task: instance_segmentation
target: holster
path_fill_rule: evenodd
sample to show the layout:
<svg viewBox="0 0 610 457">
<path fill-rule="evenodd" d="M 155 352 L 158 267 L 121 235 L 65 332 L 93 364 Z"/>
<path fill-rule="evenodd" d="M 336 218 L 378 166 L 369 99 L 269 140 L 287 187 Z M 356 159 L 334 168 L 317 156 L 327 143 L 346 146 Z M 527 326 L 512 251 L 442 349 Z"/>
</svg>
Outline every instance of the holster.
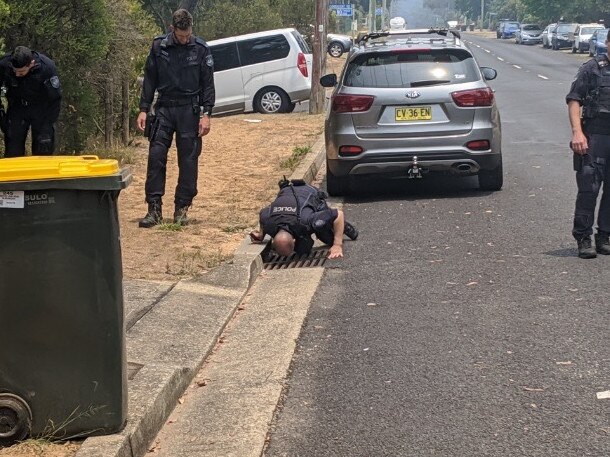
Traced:
<svg viewBox="0 0 610 457">
<path fill-rule="evenodd" d="M 582 155 L 574 153 L 573 156 L 573 167 L 574 171 L 578 172 L 582 171 L 583 167 L 591 164 L 591 155 L 587 154 Z"/>
<path fill-rule="evenodd" d="M 148 111 L 146 119 L 144 132 L 144 136 L 149 139 L 149 142 L 152 138 L 153 128 L 153 126 L 155 123 L 156 119 L 156 115 Z"/>
</svg>

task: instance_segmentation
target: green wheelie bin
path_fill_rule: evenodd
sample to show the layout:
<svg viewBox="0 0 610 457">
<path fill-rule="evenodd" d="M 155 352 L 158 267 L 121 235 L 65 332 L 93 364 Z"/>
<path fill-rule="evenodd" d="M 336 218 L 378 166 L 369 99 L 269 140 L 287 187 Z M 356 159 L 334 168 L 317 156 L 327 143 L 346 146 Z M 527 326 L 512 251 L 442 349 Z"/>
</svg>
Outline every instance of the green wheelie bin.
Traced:
<svg viewBox="0 0 610 457">
<path fill-rule="evenodd" d="M 119 194 L 131 181 L 129 169 L 120 169 L 117 161 L 99 159 L 95 156 L 46 156 L 0 159 L 0 447 L 30 436 L 58 439 L 113 433 L 124 428 L 127 410 L 127 394 L 121 254 L 117 201 Z"/>
</svg>

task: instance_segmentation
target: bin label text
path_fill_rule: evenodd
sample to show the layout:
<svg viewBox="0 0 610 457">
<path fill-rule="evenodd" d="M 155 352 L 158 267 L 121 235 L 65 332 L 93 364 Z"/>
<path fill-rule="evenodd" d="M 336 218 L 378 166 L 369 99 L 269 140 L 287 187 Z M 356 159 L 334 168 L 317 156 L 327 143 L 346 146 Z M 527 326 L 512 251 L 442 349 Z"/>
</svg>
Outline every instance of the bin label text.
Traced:
<svg viewBox="0 0 610 457">
<path fill-rule="evenodd" d="M 0 208 L 23 209 L 25 201 L 24 195 L 24 191 L 0 191 Z"/>
</svg>

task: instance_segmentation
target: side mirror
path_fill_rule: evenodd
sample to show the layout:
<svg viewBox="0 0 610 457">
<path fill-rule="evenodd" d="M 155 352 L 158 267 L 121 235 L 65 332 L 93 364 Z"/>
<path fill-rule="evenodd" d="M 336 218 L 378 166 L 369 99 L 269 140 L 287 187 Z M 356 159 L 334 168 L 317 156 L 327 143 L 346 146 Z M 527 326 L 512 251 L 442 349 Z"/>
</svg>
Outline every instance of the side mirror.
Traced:
<svg viewBox="0 0 610 457">
<path fill-rule="evenodd" d="M 337 75 L 335 74 L 329 74 L 320 78 L 320 84 L 324 87 L 331 88 L 337 85 Z"/>
<path fill-rule="evenodd" d="M 479 68 L 481 69 L 483 76 L 486 80 L 492 80 L 496 78 L 497 76 L 497 72 L 495 69 L 488 67 L 483 67 Z"/>
</svg>

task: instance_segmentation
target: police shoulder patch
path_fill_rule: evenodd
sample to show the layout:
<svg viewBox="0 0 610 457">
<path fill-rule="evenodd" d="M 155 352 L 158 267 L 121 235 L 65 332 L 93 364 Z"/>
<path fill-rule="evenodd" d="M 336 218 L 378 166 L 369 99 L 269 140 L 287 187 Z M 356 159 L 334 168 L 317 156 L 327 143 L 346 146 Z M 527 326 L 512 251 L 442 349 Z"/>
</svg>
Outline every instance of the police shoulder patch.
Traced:
<svg viewBox="0 0 610 457">
<path fill-rule="evenodd" d="M 315 228 L 320 228 L 324 226 L 325 225 L 325 221 L 321 219 L 316 219 L 318 220 L 315 220 L 313 225 L 314 225 Z"/>
<path fill-rule="evenodd" d="M 60 81 L 58 77 L 59 76 L 54 76 L 49 79 L 50 83 L 53 88 L 58 89 L 60 86 Z"/>
<path fill-rule="evenodd" d="M 213 67 L 214 64 L 213 57 L 210 53 L 206 58 L 206 65 L 209 67 Z"/>
</svg>

